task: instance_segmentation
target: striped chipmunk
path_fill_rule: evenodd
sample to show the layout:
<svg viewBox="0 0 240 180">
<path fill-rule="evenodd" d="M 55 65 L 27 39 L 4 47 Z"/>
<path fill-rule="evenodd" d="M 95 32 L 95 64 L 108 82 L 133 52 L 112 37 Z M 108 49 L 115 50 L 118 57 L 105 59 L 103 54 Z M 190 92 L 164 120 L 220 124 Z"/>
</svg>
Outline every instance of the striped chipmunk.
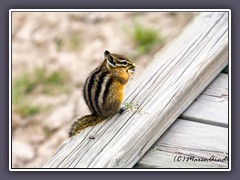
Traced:
<svg viewBox="0 0 240 180">
<path fill-rule="evenodd" d="M 119 112 L 123 112 L 125 109 L 124 107 L 120 108 L 124 98 L 124 90 L 127 83 L 130 77 L 135 70 L 135 64 L 125 56 L 117 54 L 113 54 L 106 50 L 104 53 L 104 59 L 102 63 L 90 74 L 84 84 L 83 93 L 84 99 L 87 105 L 91 112 L 91 114 L 75 120 L 71 126 L 69 132 L 69 138 L 77 134 L 82 130 L 87 127 L 95 125 L 110 117 L 111 117 Z"/>
</svg>

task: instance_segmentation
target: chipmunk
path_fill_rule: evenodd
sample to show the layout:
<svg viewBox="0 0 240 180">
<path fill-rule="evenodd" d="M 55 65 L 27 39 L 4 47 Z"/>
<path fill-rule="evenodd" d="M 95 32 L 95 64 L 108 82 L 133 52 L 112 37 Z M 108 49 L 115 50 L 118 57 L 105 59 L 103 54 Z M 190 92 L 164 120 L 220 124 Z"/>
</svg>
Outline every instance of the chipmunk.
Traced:
<svg viewBox="0 0 240 180">
<path fill-rule="evenodd" d="M 69 133 L 69 138 L 77 134 L 82 130 L 87 127 L 95 125 L 112 116 L 120 112 L 124 111 L 124 108 L 120 108 L 124 98 L 124 90 L 129 78 L 135 70 L 136 65 L 130 60 L 126 57 L 122 55 L 116 54 L 112 54 L 107 49 L 104 53 L 104 59 L 102 63 L 90 74 L 84 84 L 83 93 L 84 99 L 90 110 L 92 113 L 74 121 L 70 128 Z"/>
</svg>

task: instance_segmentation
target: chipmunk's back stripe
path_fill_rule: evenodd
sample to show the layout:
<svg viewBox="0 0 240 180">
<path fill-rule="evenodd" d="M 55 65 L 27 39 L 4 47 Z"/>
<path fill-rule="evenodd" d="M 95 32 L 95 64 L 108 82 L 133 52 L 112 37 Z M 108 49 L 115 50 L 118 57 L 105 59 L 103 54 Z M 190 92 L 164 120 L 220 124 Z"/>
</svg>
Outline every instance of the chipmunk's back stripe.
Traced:
<svg viewBox="0 0 240 180">
<path fill-rule="evenodd" d="M 83 92 L 84 99 L 87 104 L 88 99 L 87 98 L 87 91 L 86 90 L 89 79 L 89 77 L 88 77 L 84 85 Z"/>
<path fill-rule="evenodd" d="M 94 82 L 98 74 L 99 74 L 101 70 L 100 68 L 94 72 L 93 73 L 93 74 L 90 78 L 89 82 L 87 86 L 87 90 L 88 94 L 87 97 L 89 97 L 89 101 L 88 105 L 90 109 L 93 114 L 96 114 L 96 112 L 94 108 L 93 101 L 93 90 L 95 89 L 94 86 Z"/>
<path fill-rule="evenodd" d="M 96 91 L 94 96 L 94 100 L 96 108 L 95 111 L 99 112 L 98 113 L 98 114 L 102 114 L 100 107 L 99 96 L 102 91 L 104 91 L 105 88 L 103 82 L 104 84 L 105 79 L 107 79 L 107 72 L 103 72 L 105 73 L 102 73 L 99 77 L 97 84 Z"/>
<path fill-rule="evenodd" d="M 106 84 L 103 94 L 103 97 L 102 102 L 105 102 L 108 94 L 111 86 L 113 82 L 113 79 L 110 77 Z"/>
<path fill-rule="evenodd" d="M 91 112 L 93 112 L 93 111 L 90 106 L 88 92 L 88 87 L 89 81 L 91 76 L 89 76 L 85 82 L 83 92 L 84 99 Z"/>
<path fill-rule="evenodd" d="M 108 82 L 110 78 L 110 74 L 106 74 L 106 78 L 105 76 L 104 80 L 102 84 L 102 86 L 98 99 L 98 105 L 101 107 L 103 107 L 103 103 L 104 103 L 103 99 L 103 95 L 106 88 L 107 82 Z"/>
</svg>

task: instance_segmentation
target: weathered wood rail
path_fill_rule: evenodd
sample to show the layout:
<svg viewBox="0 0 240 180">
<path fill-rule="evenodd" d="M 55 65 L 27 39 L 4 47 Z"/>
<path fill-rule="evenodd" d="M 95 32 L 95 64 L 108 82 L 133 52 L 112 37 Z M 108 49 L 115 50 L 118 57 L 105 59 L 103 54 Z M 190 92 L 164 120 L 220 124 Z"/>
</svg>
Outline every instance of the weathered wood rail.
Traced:
<svg viewBox="0 0 240 180">
<path fill-rule="evenodd" d="M 126 102 L 133 102 L 138 104 L 141 112 L 128 112 L 122 115 L 117 115 L 110 119 L 94 127 L 87 128 L 78 135 L 65 141 L 60 147 L 54 157 L 45 164 L 44 168 L 132 168 L 146 152 L 158 139 L 163 133 L 198 96 L 222 70 L 228 63 L 228 12 L 204 12 L 195 18 L 176 39 L 161 50 L 154 58 L 150 65 L 142 72 L 136 76 L 126 89 Z"/>
<path fill-rule="evenodd" d="M 137 163 L 134 168 L 229 168 L 228 159 L 228 93 L 228 74 L 222 73 L 217 76 L 217 77 L 201 94 L 182 114 L 164 134 L 157 141 Z M 216 161 L 221 159 L 225 161 Z"/>
</svg>

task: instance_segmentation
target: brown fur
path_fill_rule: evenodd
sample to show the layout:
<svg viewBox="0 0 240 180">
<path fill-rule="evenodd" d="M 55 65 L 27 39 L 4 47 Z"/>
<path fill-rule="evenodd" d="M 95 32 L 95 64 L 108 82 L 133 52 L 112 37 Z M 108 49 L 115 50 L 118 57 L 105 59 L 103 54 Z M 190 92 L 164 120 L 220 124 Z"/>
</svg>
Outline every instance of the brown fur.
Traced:
<svg viewBox="0 0 240 180">
<path fill-rule="evenodd" d="M 131 75 L 128 71 L 128 69 L 135 66 L 129 59 L 122 55 L 116 54 L 110 54 L 110 52 L 106 52 L 107 56 L 103 61 L 90 75 L 87 79 L 84 86 L 84 94 L 85 100 L 92 114 L 83 117 L 74 121 L 70 129 L 69 133 L 69 137 L 73 136 L 79 133 L 83 129 L 89 126 L 95 125 L 107 118 L 112 116 L 119 112 L 122 103 L 124 98 L 124 90 L 127 83 Z M 108 60 L 109 56 L 112 56 L 111 62 L 109 65 Z M 125 59 L 128 64 L 124 66 L 122 63 Z"/>
</svg>

